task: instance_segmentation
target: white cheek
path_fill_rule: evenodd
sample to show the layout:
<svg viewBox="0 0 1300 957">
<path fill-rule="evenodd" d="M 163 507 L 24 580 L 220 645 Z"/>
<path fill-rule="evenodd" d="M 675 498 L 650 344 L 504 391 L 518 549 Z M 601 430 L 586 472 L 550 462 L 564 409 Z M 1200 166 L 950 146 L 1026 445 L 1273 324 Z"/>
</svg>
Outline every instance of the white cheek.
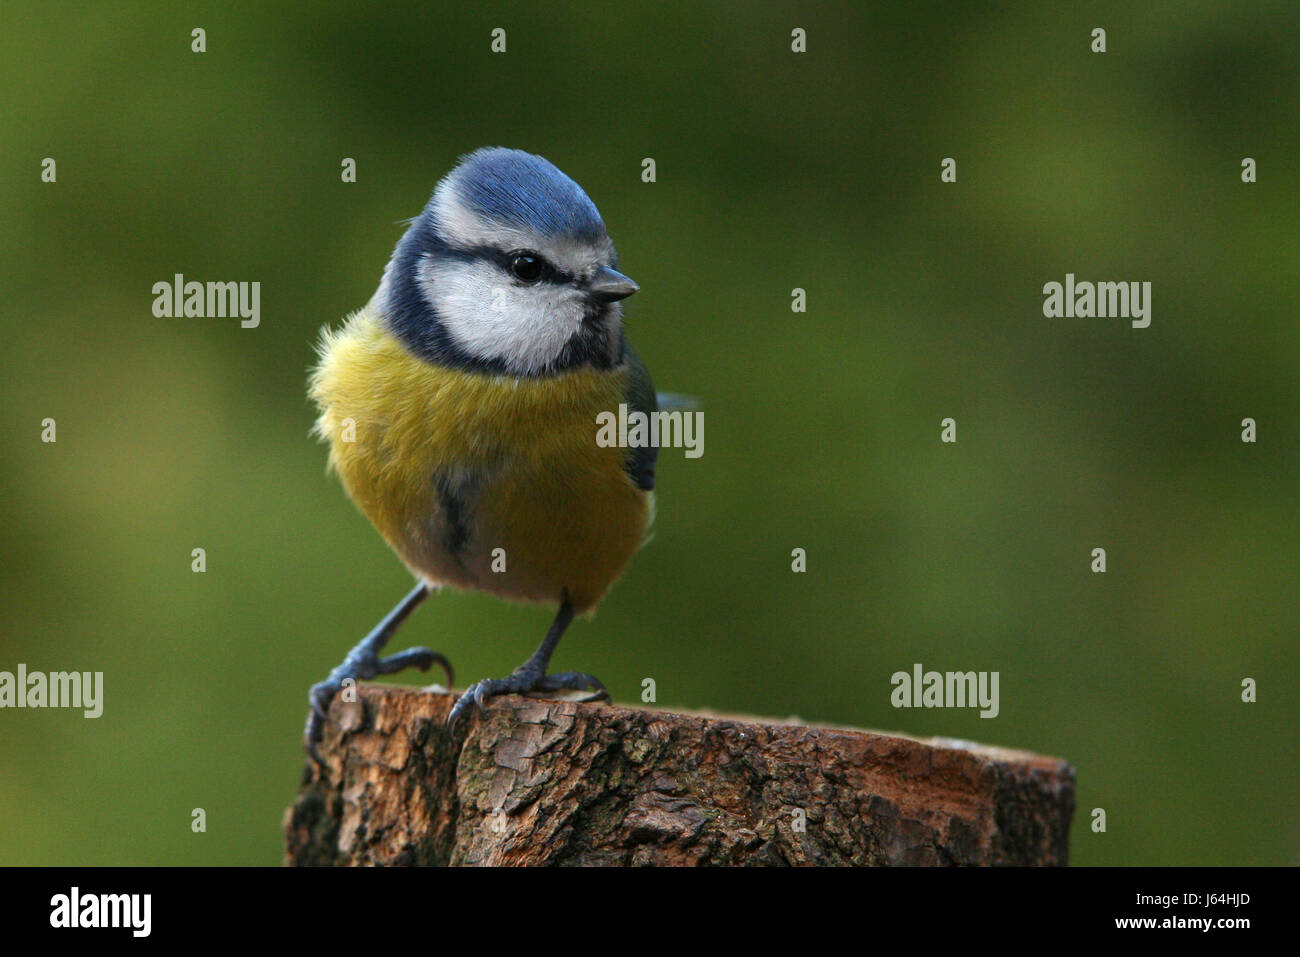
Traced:
<svg viewBox="0 0 1300 957">
<path fill-rule="evenodd" d="M 489 263 L 428 262 L 421 263 L 420 286 L 451 337 L 461 349 L 478 358 L 504 360 L 513 371 L 524 373 L 539 371 L 556 359 L 567 342 L 581 327 L 584 309 L 576 291 L 554 285 L 520 286 L 504 276 L 499 268 Z"/>
</svg>

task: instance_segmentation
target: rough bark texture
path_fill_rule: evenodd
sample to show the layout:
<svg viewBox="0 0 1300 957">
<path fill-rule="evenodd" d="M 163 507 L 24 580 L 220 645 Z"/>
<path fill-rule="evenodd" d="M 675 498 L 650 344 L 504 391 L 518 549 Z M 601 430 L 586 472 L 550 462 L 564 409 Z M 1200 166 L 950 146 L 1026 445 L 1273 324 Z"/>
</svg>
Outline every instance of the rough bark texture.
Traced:
<svg viewBox="0 0 1300 957">
<path fill-rule="evenodd" d="M 1069 821 L 1074 807 L 1074 770 L 1062 760 L 945 739 L 921 740 L 873 732 L 510 696 L 494 699 L 455 744 L 442 728 L 453 697 L 410 688 L 362 684 L 356 703 L 334 702 L 323 745 L 324 770 L 308 762 L 300 794 L 285 814 L 286 863 L 297 865 L 851 865 L 1066 864 Z"/>
</svg>

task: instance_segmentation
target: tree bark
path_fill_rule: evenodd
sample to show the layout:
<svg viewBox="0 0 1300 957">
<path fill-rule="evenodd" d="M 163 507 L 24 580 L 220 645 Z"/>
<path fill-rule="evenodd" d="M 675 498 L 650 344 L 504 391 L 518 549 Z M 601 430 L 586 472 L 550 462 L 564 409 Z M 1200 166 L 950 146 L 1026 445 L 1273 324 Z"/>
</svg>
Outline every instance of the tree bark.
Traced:
<svg viewBox="0 0 1300 957">
<path fill-rule="evenodd" d="M 284 817 L 288 865 L 1065 865 L 1074 800 L 1075 770 L 1063 760 L 947 739 L 923 740 L 869 731 L 513 696 L 490 699 L 485 714 L 464 721 L 459 742 L 442 729 L 453 696 L 397 686 L 360 685 L 355 703 L 334 700 L 322 747 L 323 769 L 308 761 L 300 793 Z"/>
</svg>

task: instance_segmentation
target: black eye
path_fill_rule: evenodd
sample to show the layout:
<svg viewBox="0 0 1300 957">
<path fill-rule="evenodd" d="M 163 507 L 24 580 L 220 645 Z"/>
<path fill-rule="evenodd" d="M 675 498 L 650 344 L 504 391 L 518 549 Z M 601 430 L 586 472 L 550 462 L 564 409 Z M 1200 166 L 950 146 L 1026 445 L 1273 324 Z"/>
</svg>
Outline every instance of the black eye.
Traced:
<svg viewBox="0 0 1300 957">
<path fill-rule="evenodd" d="M 534 254 L 525 252 L 512 254 L 509 265 L 510 272 L 518 279 L 527 283 L 534 283 L 541 279 L 544 271 L 544 262 L 541 257 Z"/>
</svg>

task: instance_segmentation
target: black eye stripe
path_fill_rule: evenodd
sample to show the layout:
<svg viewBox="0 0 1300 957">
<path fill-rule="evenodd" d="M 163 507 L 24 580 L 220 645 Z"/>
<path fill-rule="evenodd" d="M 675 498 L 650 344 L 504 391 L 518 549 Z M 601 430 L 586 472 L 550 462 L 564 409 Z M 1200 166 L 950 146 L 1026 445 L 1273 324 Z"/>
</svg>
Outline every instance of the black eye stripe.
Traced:
<svg viewBox="0 0 1300 957">
<path fill-rule="evenodd" d="M 572 283 L 574 276 L 560 269 L 549 259 L 535 250 L 518 249 L 499 254 L 499 258 L 507 272 L 512 272 L 512 265 L 515 259 L 522 256 L 531 257 L 540 265 L 540 275 L 535 281 L 539 283 L 543 282 L 558 285 Z"/>
<path fill-rule="evenodd" d="M 495 264 L 508 276 L 514 278 L 511 272 L 511 264 L 514 257 L 523 254 L 536 256 L 543 263 L 542 275 L 537 282 L 558 285 L 565 285 L 574 282 L 574 275 L 559 268 L 548 258 L 534 250 L 519 248 L 506 250 L 493 246 L 482 245 L 467 247 L 455 247 L 453 256 L 467 262 L 486 261 Z M 444 254 L 443 258 L 452 258 Z"/>
</svg>

